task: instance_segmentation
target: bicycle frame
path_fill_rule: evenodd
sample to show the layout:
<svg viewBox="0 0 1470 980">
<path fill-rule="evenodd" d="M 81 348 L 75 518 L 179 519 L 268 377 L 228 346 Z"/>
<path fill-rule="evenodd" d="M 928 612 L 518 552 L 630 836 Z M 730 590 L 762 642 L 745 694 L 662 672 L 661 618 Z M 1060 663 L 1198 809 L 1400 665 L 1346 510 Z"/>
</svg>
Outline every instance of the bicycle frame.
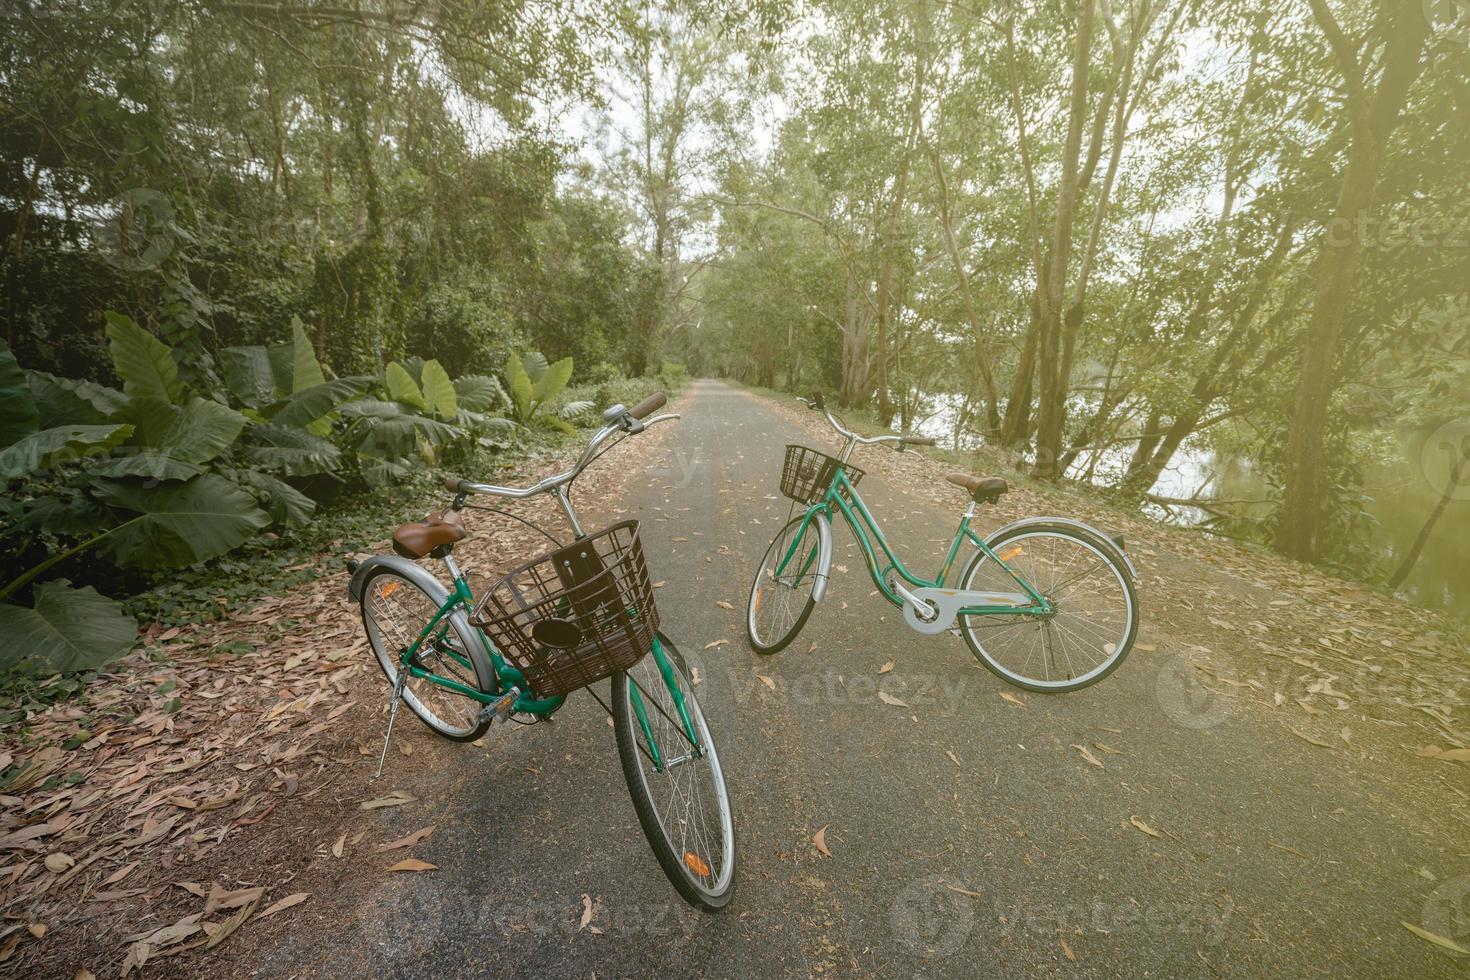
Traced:
<svg viewBox="0 0 1470 980">
<path fill-rule="evenodd" d="M 834 511 L 841 513 L 862 548 L 870 577 L 883 596 L 894 605 L 902 606 L 905 600 L 888 586 L 888 572 L 894 572 L 911 585 L 921 588 L 943 588 L 963 544 L 967 540 L 1007 572 L 1031 600 L 1027 605 L 987 605 L 961 608 L 958 612 L 964 615 L 1050 615 L 1053 611 L 1052 604 L 1019 573 L 1008 565 L 969 525 L 974 511 L 973 503 L 962 517 L 938 574 L 932 581 L 913 573 L 894 551 L 861 496 L 846 475 L 845 467 L 838 465 L 823 500 L 808 509 L 789 549 L 775 570 L 775 575 L 781 575 L 795 555 L 809 525 L 819 513 L 830 518 Z M 800 571 L 805 576 L 817 556 L 814 550 Z M 880 569 L 878 555 L 879 549 L 889 564 Z"/>
<path fill-rule="evenodd" d="M 440 644 L 449 628 L 448 617 L 458 610 L 470 611 L 474 604 L 473 594 L 464 576 L 453 566 L 453 589 L 413 643 L 403 650 L 400 660 L 401 668 L 411 676 L 451 690 L 485 705 L 495 702 L 509 687 L 525 685 L 525 678 L 519 670 L 507 663 L 486 635 L 477 627 L 473 627 L 489 653 L 494 674 L 494 692 L 485 692 L 433 673 L 417 665 L 413 660 L 425 643 Z M 672 665 L 661 641 L 655 636 L 650 653 L 654 658 L 664 681 L 672 693 L 678 715 L 678 725 L 696 756 L 703 757 L 703 749 Z M 634 682 L 629 690 L 629 698 L 645 741 L 645 752 L 661 773 L 666 764 L 677 764 L 688 756 L 666 762 L 653 736 L 639 686 Z M 566 694 L 539 700 L 523 689 L 511 710 L 547 719 L 565 703 Z M 469 671 L 474 672 L 470 660 L 445 646 L 439 649 Z"/>
</svg>

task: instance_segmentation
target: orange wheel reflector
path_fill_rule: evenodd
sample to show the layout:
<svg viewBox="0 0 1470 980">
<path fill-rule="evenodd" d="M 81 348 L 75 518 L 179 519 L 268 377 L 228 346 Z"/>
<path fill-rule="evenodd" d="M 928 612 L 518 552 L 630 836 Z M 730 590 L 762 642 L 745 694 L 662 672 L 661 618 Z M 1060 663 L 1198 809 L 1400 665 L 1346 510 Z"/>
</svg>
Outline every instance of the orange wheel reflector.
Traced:
<svg viewBox="0 0 1470 980">
<path fill-rule="evenodd" d="M 390 596 L 399 589 L 402 583 L 397 581 L 393 581 L 384 584 L 379 591 L 380 596 L 385 598 Z"/>
<path fill-rule="evenodd" d="M 763 590 L 758 589 L 755 594 L 752 607 L 752 614 L 758 614 L 760 605 L 764 594 Z"/>
<path fill-rule="evenodd" d="M 693 852 L 686 852 L 684 856 L 684 861 L 689 868 L 701 877 L 708 877 L 710 874 L 710 868 L 707 862 Z"/>
<path fill-rule="evenodd" d="M 997 553 L 999 558 L 1004 561 L 1008 561 L 1025 553 L 1024 548 L 1020 545 L 1014 545 Z"/>
</svg>

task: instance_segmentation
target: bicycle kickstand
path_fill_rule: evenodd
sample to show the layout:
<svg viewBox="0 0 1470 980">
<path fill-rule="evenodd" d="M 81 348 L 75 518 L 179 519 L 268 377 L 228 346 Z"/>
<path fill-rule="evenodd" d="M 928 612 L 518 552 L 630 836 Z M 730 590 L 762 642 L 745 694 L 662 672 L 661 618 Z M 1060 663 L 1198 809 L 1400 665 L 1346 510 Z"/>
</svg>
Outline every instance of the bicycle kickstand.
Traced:
<svg viewBox="0 0 1470 980">
<path fill-rule="evenodd" d="M 387 753 L 400 702 L 405 681 L 406 671 L 400 667 L 394 683 L 391 696 L 390 715 L 383 745 L 377 770 L 373 778 L 376 780 L 380 777 L 384 767 Z"/>
</svg>

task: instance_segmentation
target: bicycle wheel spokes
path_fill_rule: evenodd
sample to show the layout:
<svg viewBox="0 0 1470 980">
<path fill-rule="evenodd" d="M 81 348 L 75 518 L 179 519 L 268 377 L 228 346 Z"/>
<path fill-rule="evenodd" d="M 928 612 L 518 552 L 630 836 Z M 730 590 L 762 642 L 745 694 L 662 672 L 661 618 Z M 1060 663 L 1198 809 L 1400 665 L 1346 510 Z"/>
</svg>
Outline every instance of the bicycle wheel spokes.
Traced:
<svg viewBox="0 0 1470 980">
<path fill-rule="evenodd" d="M 378 661 L 391 682 L 396 682 L 405 652 L 420 636 L 438 611 L 438 605 L 412 582 L 390 573 L 376 576 L 368 583 L 362 606 L 369 639 Z M 467 734 L 479 727 L 480 702 L 434 682 L 410 675 L 405 678 L 404 697 L 419 716 L 432 727 L 451 734 Z M 446 617 L 420 645 L 413 662 L 425 671 L 474 689 L 479 689 L 476 673 L 464 643 Z"/>
<path fill-rule="evenodd" d="M 815 526 L 809 523 L 804 528 L 799 518 L 786 525 L 771 543 L 757 571 L 748 606 L 748 630 L 753 644 L 760 650 L 774 652 L 790 640 L 803 624 L 812 604 L 811 596 L 818 570 L 819 536 Z"/>
<path fill-rule="evenodd" d="M 1026 687 L 1063 690 L 1084 686 L 1106 674 L 1131 647 L 1136 621 L 1136 605 L 1125 574 L 1110 556 L 1084 537 L 1060 530 L 1040 529 L 1011 536 L 994 546 L 999 557 L 1053 604 L 1054 612 L 1051 616 L 1002 615 L 962 617 L 961 627 L 972 647 L 990 667 L 1006 679 Z M 964 588 L 1014 590 L 1015 586 L 1003 568 L 983 557 L 973 566 Z"/>
<path fill-rule="evenodd" d="M 649 655 L 627 673 L 623 696 L 628 700 L 623 712 L 636 748 L 629 777 L 644 792 L 654 827 L 644 826 L 656 853 L 664 846 L 660 861 L 677 886 L 683 881 L 693 892 L 698 904 L 715 907 L 727 901 L 734 872 L 734 838 L 729 802 L 719 758 L 689 675 L 676 655 L 668 655 L 684 708 L 683 713 L 654 656 Z M 640 709 L 648 730 L 639 723 Z"/>
</svg>

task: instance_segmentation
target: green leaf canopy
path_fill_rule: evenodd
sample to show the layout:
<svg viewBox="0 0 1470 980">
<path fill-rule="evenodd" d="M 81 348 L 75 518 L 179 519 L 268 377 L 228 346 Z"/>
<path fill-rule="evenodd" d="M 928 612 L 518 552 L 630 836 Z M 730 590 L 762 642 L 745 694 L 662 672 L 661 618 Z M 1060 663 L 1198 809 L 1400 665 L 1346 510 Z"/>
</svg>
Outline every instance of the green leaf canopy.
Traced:
<svg viewBox="0 0 1470 980">
<path fill-rule="evenodd" d="M 6 603 L 0 604 L 0 634 L 7 640 L 0 650 L 0 667 L 7 671 L 19 668 L 39 673 L 80 670 L 95 667 L 125 654 L 137 640 L 137 622 L 124 613 L 120 604 L 99 594 L 91 587 L 75 589 L 64 579 L 36 585 L 33 609 Z"/>
<path fill-rule="evenodd" d="M 116 371 L 123 380 L 125 394 L 176 403 L 183 389 L 170 348 L 126 316 L 108 310 L 105 316 L 110 350 Z"/>
<path fill-rule="evenodd" d="M 111 530 L 98 546 L 121 565 L 144 567 L 178 567 L 193 564 L 232 550 L 271 523 L 269 516 L 258 508 L 253 497 L 238 486 L 214 474 L 205 474 L 181 483 L 150 486 L 99 480 L 94 485 L 99 495 L 110 507 L 137 514 Z"/>
</svg>

